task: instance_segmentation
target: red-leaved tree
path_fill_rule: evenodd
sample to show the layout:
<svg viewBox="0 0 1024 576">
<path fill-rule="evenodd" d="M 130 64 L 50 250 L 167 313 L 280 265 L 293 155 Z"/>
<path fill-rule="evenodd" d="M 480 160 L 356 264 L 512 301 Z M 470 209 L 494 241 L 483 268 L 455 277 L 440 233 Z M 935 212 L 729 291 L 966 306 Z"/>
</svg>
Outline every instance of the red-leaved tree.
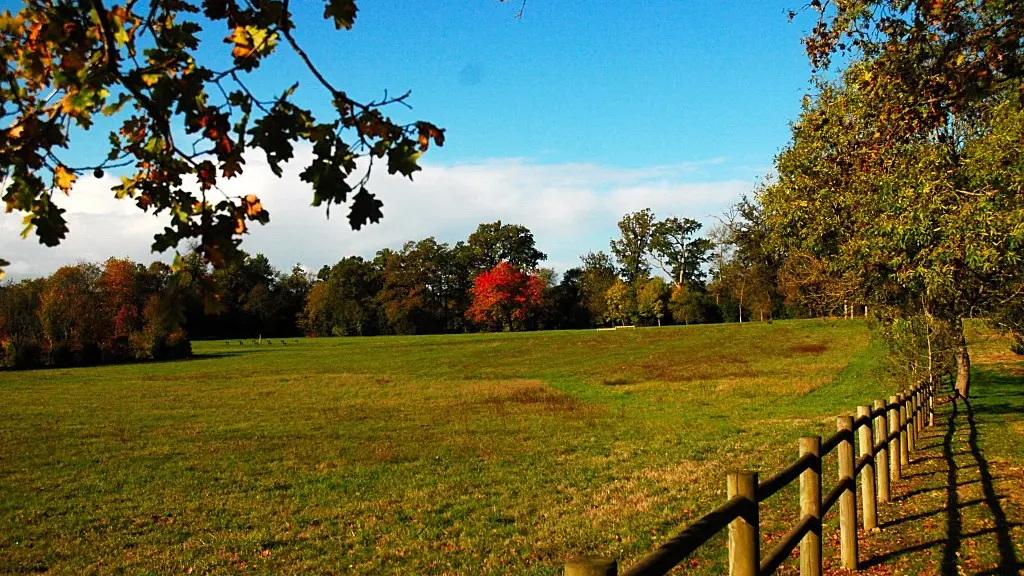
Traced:
<svg viewBox="0 0 1024 576">
<path fill-rule="evenodd" d="M 541 304 L 544 283 L 538 276 L 529 274 L 506 262 L 502 262 L 491 269 L 485 271 L 476 277 L 471 289 L 472 303 L 466 314 L 469 319 L 493 329 L 499 328 L 506 331 L 522 329 L 526 320 Z"/>
</svg>

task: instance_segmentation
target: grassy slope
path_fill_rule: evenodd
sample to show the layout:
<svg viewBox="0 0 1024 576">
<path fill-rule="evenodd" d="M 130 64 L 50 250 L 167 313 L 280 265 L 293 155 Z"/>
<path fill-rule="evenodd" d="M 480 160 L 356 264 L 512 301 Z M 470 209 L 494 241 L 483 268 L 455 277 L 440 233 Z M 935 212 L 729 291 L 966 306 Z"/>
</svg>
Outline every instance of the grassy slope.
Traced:
<svg viewBox="0 0 1024 576">
<path fill-rule="evenodd" d="M 307 340 L 261 346 L 197 343 L 198 358 L 189 362 L 0 374 L 0 571 L 50 570 L 61 573 L 116 569 L 138 572 L 225 571 L 359 573 L 553 573 L 565 556 L 592 551 L 634 560 L 724 499 L 724 470 L 738 465 L 771 473 L 795 455 L 798 435 L 834 431 L 834 415 L 889 392 L 879 367 L 880 351 L 861 322 L 810 321 L 618 331 Z M 699 571 L 721 561 L 723 548 L 715 545 L 693 559 Z M 782 494 L 768 520 L 793 517 L 791 494 Z M 765 531 L 768 540 L 786 527 L 777 523 Z"/>
</svg>

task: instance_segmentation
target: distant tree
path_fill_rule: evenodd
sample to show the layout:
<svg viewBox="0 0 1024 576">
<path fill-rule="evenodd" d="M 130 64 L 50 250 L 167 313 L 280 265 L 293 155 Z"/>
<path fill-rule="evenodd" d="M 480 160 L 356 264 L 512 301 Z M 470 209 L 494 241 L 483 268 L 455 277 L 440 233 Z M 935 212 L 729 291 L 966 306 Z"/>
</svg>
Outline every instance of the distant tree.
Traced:
<svg viewBox="0 0 1024 576">
<path fill-rule="evenodd" d="M 383 285 L 382 272 L 376 263 L 355 256 L 342 259 L 331 268 L 325 279 L 314 283 L 310 289 L 298 324 L 309 336 L 348 336 L 381 334 L 385 328 L 378 299 Z"/>
<path fill-rule="evenodd" d="M 297 264 L 292 269 L 289 274 L 279 276 L 274 294 L 275 302 L 275 326 L 274 335 L 291 336 L 301 334 L 302 330 L 298 325 L 299 318 L 305 306 L 306 299 L 315 278 L 311 272 Z"/>
<path fill-rule="evenodd" d="M 500 329 L 506 331 L 523 329 L 529 316 L 540 307 L 545 282 L 535 274 L 530 274 L 507 262 L 502 262 L 493 268 L 482 273 L 476 277 L 472 290 L 472 303 L 467 313 L 469 319 L 492 329 Z"/>
<path fill-rule="evenodd" d="M 583 265 L 579 279 L 579 289 L 583 306 L 589 313 L 591 326 L 603 324 L 607 317 L 607 292 L 619 277 L 613 260 L 608 254 L 603 252 L 591 253 L 580 256 Z"/>
<path fill-rule="evenodd" d="M 708 289 L 720 299 L 724 296 L 732 302 L 739 321 L 750 320 L 743 312 L 750 310 L 757 314 L 760 320 L 771 319 L 782 303 L 782 297 L 779 291 L 779 271 L 783 261 L 780 251 L 769 240 L 770 231 L 764 218 L 762 208 L 757 198 L 744 198 L 726 212 L 718 229 L 713 231 L 716 247 L 713 257 L 712 282 Z"/>
<path fill-rule="evenodd" d="M 142 267 L 131 260 L 110 258 L 106 261 L 98 280 L 98 288 L 103 315 L 112 320 L 112 331 L 106 341 L 99 343 L 104 352 L 120 359 L 132 357 L 130 339 L 133 334 L 140 329 L 142 322 L 142 315 L 145 298 L 143 281 L 146 273 Z"/>
<path fill-rule="evenodd" d="M 612 253 L 619 265 L 619 271 L 622 277 L 627 283 L 632 284 L 646 279 L 650 272 L 650 266 L 647 259 L 655 231 L 656 221 L 654 214 L 649 208 L 625 215 L 619 222 L 620 237 L 611 241 L 610 246 Z"/>
<path fill-rule="evenodd" d="M 653 277 L 644 282 L 637 291 L 637 316 L 649 322 L 656 322 L 659 327 L 667 309 L 667 302 L 670 292 L 670 287 L 661 277 Z"/>
<path fill-rule="evenodd" d="M 614 325 L 616 323 L 623 325 L 632 324 L 637 315 L 636 296 L 633 287 L 617 278 L 612 285 L 608 288 L 605 294 L 606 306 L 604 319 Z"/>
<path fill-rule="evenodd" d="M 713 303 L 709 302 L 707 294 L 695 287 L 686 285 L 673 287 L 668 307 L 674 321 L 683 324 L 696 324 L 715 321 L 713 310 L 718 309 Z"/>
<path fill-rule="evenodd" d="M 469 237 L 466 244 L 471 253 L 473 266 L 479 271 L 492 269 L 501 262 L 506 262 L 523 270 L 533 270 L 546 258 L 545 254 L 536 249 L 532 232 L 524 226 L 515 224 L 504 224 L 499 220 L 492 223 L 481 224 Z"/>
<path fill-rule="evenodd" d="M 28 368 L 43 364 L 43 346 L 44 336 L 38 312 L 45 281 L 40 279 L 22 281 L 16 284 L 0 285 L 0 366 L 12 368 Z"/>
<path fill-rule="evenodd" d="M 383 270 L 383 287 L 376 298 L 385 312 L 390 332 L 400 334 L 423 334 L 444 332 L 447 325 L 449 286 L 446 268 L 449 252 L 448 244 L 437 242 L 432 236 L 417 242 L 407 242 L 400 251 L 382 250 L 375 261 Z"/>
<path fill-rule="evenodd" d="M 671 217 L 655 223 L 651 239 L 649 250 L 661 270 L 679 287 L 689 284 L 694 286 L 703 285 L 705 274 L 703 267 L 710 259 L 710 253 L 714 246 L 712 242 L 704 238 L 695 237 L 702 227 L 698 221 L 687 218 Z"/>
<path fill-rule="evenodd" d="M 105 316 L 101 307 L 96 304 L 101 301 L 98 289 L 99 267 L 92 264 L 80 264 L 60 268 L 46 280 L 40 303 L 39 315 L 50 362 L 57 365 L 68 365 L 99 362 L 100 358 L 99 342 L 104 341 L 112 331 L 111 319 Z"/>
<path fill-rule="evenodd" d="M 300 315 L 298 324 L 305 334 L 312 337 L 333 335 L 332 331 L 334 324 L 333 318 L 334 310 L 332 299 L 332 288 L 326 280 L 314 283 L 308 292 L 303 310 Z"/>
<path fill-rule="evenodd" d="M 549 309 L 542 328 L 568 329 L 585 328 L 595 325 L 590 313 L 584 303 L 583 278 L 583 269 L 577 267 L 565 271 L 561 276 L 561 280 L 556 286 L 552 286 L 545 290 L 545 302 Z"/>
</svg>

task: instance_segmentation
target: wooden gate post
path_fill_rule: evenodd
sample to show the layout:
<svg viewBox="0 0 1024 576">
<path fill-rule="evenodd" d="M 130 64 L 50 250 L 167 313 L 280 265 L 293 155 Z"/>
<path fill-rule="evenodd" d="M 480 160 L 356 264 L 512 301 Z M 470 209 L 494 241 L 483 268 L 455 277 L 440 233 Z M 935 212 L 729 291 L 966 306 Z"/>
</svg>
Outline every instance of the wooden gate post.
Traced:
<svg viewBox="0 0 1024 576">
<path fill-rule="evenodd" d="M 873 431 L 872 431 L 871 406 L 863 405 L 857 408 L 858 419 L 867 417 L 867 423 L 859 427 L 859 459 L 869 457 L 860 474 L 862 497 L 863 525 L 866 530 L 877 529 L 877 508 L 876 499 Z"/>
<path fill-rule="evenodd" d="M 883 503 L 889 502 L 890 498 L 890 484 L 888 454 L 888 442 L 884 441 L 888 433 L 887 416 L 885 406 L 885 402 L 880 399 L 874 400 L 874 409 L 881 412 L 875 420 L 875 436 L 880 442 L 881 447 L 875 457 L 875 461 L 877 476 L 878 502 Z"/>
<path fill-rule="evenodd" d="M 756 491 L 758 483 L 758 476 L 756 472 L 742 471 L 729 472 L 727 479 L 727 496 L 730 500 L 736 496 L 742 496 L 749 501 L 740 516 L 729 524 L 729 536 L 728 540 L 730 576 L 757 576 L 760 566 L 759 520 Z"/>
<path fill-rule="evenodd" d="M 900 421 L 899 414 L 899 401 L 898 396 L 889 396 L 889 416 L 888 420 L 889 428 L 889 436 L 893 438 L 889 442 L 890 471 L 893 482 L 902 478 L 901 469 L 901 435 L 899 432 Z"/>
<path fill-rule="evenodd" d="M 837 431 L 842 432 L 847 432 L 846 438 L 838 444 L 839 476 L 840 483 L 846 485 L 839 498 L 840 510 L 840 524 L 841 558 L 843 567 L 852 570 L 857 570 L 857 559 L 856 484 L 854 477 L 853 420 L 852 416 L 842 416 L 837 418 Z"/>
<path fill-rule="evenodd" d="M 801 520 L 809 515 L 815 518 L 815 523 L 800 542 L 800 576 L 822 576 L 822 554 L 821 537 L 822 531 L 821 516 L 821 465 L 820 454 L 821 438 L 817 436 L 800 437 L 799 444 L 799 451 L 801 459 L 807 454 L 815 455 L 815 460 L 809 468 L 801 473 L 799 481 Z"/>
</svg>

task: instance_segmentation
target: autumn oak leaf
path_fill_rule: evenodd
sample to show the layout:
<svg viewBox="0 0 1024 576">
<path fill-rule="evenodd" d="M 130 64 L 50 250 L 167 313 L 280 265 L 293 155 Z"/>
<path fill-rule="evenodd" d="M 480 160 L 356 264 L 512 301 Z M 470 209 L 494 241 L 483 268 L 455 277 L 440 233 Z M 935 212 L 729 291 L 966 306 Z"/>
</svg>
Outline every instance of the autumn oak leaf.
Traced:
<svg viewBox="0 0 1024 576">
<path fill-rule="evenodd" d="M 352 229 L 357 231 L 368 222 L 377 223 L 384 216 L 381 210 L 383 203 L 365 189 L 361 188 L 357 194 L 353 197 L 353 201 L 348 218 Z"/>
<path fill-rule="evenodd" d="M 77 177 L 73 172 L 63 166 L 58 165 L 54 172 L 54 185 L 67 195 L 70 191 Z"/>
</svg>

